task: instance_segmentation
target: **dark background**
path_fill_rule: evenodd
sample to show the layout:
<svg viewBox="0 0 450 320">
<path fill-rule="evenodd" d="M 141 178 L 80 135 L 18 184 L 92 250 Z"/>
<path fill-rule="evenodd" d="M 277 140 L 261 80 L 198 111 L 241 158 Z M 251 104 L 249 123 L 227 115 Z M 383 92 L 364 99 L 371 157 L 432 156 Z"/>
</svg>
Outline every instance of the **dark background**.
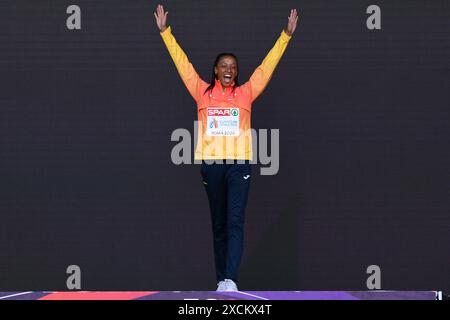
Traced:
<svg viewBox="0 0 450 320">
<path fill-rule="evenodd" d="M 366 290 L 367 266 L 374 264 L 381 266 L 383 290 L 450 290 L 450 124 L 450 1 L 164 1 L 172 31 L 203 79 L 209 81 L 212 64 L 217 53 L 230 50 L 239 57 L 241 82 L 245 82 L 270 49 L 286 23 L 290 8 L 297 8 L 300 14 L 298 29 L 264 94 L 253 105 L 253 128 L 280 128 L 280 172 L 275 176 L 253 175 L 246 220 L 246 243 L 239 284 L 241 290 Z M 201 182 L 198 165 L 174 166 L 170 159 L 172 131 L 177 128 L 192 128 L 196 113 L 195 104 L 182 83 L 157 30 L 153 14 L 158 1 L 76 0 L 72 1 L 0 1 L 0 290 L 66 290 L 66 267 L 74 263 L 82 268 L 82 290 L 215 290 L 211 227 L 206 195 Z M 66 27 L 66 9 L 72 3 L 82 7 L 82 31 L 69 31 Z M 382 30 L 373 31 L 366 29 L 366 8 L 373 3 L 381 7 Z"/>
</svg>

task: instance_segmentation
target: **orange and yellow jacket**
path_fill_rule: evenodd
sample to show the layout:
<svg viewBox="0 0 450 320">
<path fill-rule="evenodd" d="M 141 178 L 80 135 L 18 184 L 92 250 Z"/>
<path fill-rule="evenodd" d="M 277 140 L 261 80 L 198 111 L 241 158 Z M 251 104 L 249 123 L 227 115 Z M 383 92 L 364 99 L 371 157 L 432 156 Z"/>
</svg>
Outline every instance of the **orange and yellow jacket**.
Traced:
<svg viewBox="0 0 450 320">
<path fill-rule="evenodd" d="M 229 159 L 252 160 L 251 109 L 253 101 L 261 94 L 268 83 L 289 42 L 291 37 L 283 31 L 276 42 L 263 61 L 256 69 L 246 83 L 232 90 L 232 86 L 223 89 L 220 81 L 216 79 L 215 86 L 212 91 L 205 92 L 209 85 L 199 77 L 193 66 L 173 35 L 170 26 L 160 34 L 185 85 L 197 104 L 198 118 L 198 133 L 195 160 Z"/>
</svg>

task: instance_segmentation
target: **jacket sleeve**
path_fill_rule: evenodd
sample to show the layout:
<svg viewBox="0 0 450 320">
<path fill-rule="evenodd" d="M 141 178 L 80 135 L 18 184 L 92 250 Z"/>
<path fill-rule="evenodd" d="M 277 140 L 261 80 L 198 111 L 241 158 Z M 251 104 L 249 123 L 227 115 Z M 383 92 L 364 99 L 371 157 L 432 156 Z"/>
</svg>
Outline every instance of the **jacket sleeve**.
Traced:
<svg viewBox="0 0 450 320">
<path fill-rule="evenodd" d="M 268 83 L 269 82 L 278 63 L 282 57 L 287 46 L 292 36 L 290 36 L 283 30 L 281 34 L 273 47 L 269 52 L 263 61 L 260 66 L 258 66 L 250 78 L 248 82 L 243 85 L 247 86 L 250 93 L 252 102 L 261 94 Z"/>
<path fill-rule="evenodd" d="M 201 96 L 201 87 L 207 84 L 201 79 L 188 59 L 187 55 L 185 53 L 179 45 L 171 32 L 171 27 L 169 26 L 162 32 L 160 32 L 161 36 L 180 75 L 182 80 L 190 93 L 194 99 L 198 102 Z"/>
</svg>

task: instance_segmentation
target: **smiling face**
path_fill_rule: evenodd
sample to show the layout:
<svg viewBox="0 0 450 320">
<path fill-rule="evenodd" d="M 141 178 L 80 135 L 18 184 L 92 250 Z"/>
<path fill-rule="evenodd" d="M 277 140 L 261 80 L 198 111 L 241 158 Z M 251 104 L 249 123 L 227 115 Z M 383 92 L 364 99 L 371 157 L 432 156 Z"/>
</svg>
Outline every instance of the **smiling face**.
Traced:
<svg viewBox="0 0 450 320">
<path fill-rule="evenodd" d="M 231 56 L 223 56 L 218 62 L 214 69 L 215 74 L 217 79 L 219 80 L 223 87 L 228 87 L 232 85 L 238 73 L 237 64 L 236 60 Z"/>
</svg>

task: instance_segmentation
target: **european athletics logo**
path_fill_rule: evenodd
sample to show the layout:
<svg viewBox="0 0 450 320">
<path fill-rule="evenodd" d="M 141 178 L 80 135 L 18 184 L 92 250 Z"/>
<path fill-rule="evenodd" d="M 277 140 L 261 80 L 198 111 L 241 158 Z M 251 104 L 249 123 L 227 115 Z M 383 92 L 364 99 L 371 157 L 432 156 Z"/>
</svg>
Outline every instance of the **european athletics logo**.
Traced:
<svg viewBox="0 0 450 320">
<path fill-rule="evenodd" d="M 211 127 L 209 128 L 216 128 L 217 130 L 218 126 L 218 122 L 214 117 L 211 121 L 209 126 Z"/>
</svg>

